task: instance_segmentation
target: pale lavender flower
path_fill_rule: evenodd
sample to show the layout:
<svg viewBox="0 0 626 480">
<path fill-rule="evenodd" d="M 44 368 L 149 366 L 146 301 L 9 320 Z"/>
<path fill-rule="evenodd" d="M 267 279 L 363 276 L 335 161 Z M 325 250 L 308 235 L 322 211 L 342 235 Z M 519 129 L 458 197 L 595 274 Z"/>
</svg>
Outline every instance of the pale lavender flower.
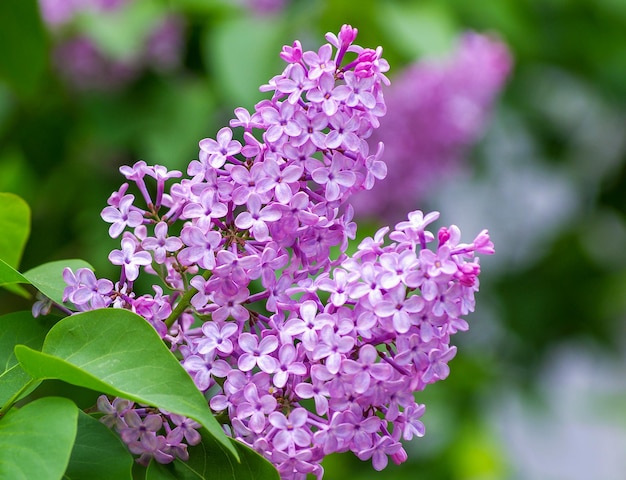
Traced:
<svg viewBox="0 0 626 480">
<path fill-rule="evenodd" d="M 266 222 L 272 222 L 280 219 L 281 215 L 279 210 L 273 206 L 262 207 L 261 201 L 258 195 L 252 195 L 248 198 L 247 205 L 249 210 L 243 212 L 238 215 L 235 221 L 235 225 L 241 229 L 249 229 L 257 241 L 266 241 L 270 239 L 269 228 Z"/>
<path fill-rule="evenodd" d="M 163 222 L 159 222 L 155 227 L 155 236 L 146 238 L 142 242 L 142 247 L 146 250 L 153 251 L 155 262 L 159 264 L 163 264 L 168 253 L 175 252 L 181 248 L 183 244 L 181 240 L 177 237 L 167 235 L 168 231 L 167 223 Z"/>
<path fill-rule="evenodd" d="M 307 374 L 307 369 L 304 363 L 300 361 L 297 361 L 297 355 L 296 348 L 293 344 L 287 343 L 280 347 L 278 355 L 277 368 L 273 378 L 274 385 L 278 388 L 282 388 L 285 386 L 290 375 L 303 376 Z"/>
<path fill-rule="evenodd" d="M 208 155 L 208 160 L 211 166 L 215 168 L 220 168 L 226 162 L 227 157 L 235 155 L 240 152 L 242 147 L 241 143 L 235 140 L 232 140 L 232 131 L 229 127 L 224 127 L 217 132 L 216 141 L 210 138 L 204 139 L 199 143 L 200 149 Z"/>
<path fill-rule="evenodd" d="M 88 268 L 80 268 L 74 273 L 70 268 L 66 268 L 63 273 L 63 277 L 68 286 L 64 289 L 63 301 L 70 301 L 81 311 L 103 308 L 111 304 L 111 295 L 114 285 L 109 279 L 97 279 L 93 271 Z"/>
<path fill-rule="evenodd" d="M 313 80 L 319 79 L 324 73 L 334 73 L 336 66 L 332 57 L 332 46 L 329 44 L 325 44 L 319 48 L 318 52 L 308 51 L 303 53 L 302 57 L 309 67 L 308 77 Z"/>
<path fill-rule="evenodd" d="M 224 360 L 215 358 L 215 351 L 204 354 L 196 354 L 187 356 L 184 360 L 182 364 L 192 377 L 198 389 L 204 392 L 210 388 L 215 382 L 214 378 L 223 378 L 227 376 L 231 369 L 230 365 Z"/>
<path fill-rule="evenodd" d="M 136 227 L 142 224 L 144 219 L 142 211 L 133 205 L 134 199 L 135 201 L 134 195 L 128 194 L 121 198 L 117 207 L 112 206 L 108 206 L 104 208 L 101 214 L 102 219 L 111 224 L 109 230 L 109 234 L 112 238 L 116 238 L 123 232 L 126 227 Z"/>
<path fill-rule="evenodd" d="M 244 390 L 244 401 L 238 405 L 237 412 L 237 418 L 248 419 L 248 426 L 254 433 L 261 433 L 266 426 L 268 415 L 276 410 L 278 404 L 276 399 L 272 395 L 268 394 L 260 396 L 257 388 L 254 383 L 249 383 Z"/>
<path fill-rule="evenodd" d="M 191 225 L 186 225 L 183 229 L 180 235 L 181 245 L 186 245 L 177 256 L 178 260 L 181 264 L 189 266 L 196 264 L 201 267 L 207 269 L 212 269 L 216 266 L 215 251 L 222 239 L 221 235 L 217 232 L 212 230 L 208 230 Z"/>
<path fill-rule="evenodd" d="M 306 409 L 302 408 L 296 408 L 287 416 L 280 412 L 274 412 L 269 415 L 269 422 L 279 431 L 274 435 L 273 444 L 278 450 L 286 451 L 289 447 L 298 446 L 302 447 L 310 445 L 311 435 L 306 425 L 308 417 L 308 413 Z"/>
<path fill-rule="evenodd" d="M 245 372 L 252 370 L 256 365 L 263 371 L 269 373 L 275 372 L 277 368 L 277 360 L 270 354 L 276 350 L 278 346 L 278 341 L 276 337 L 271 335 L 264 338 L 259 342 L 255 336 L 249 333 L 242 333 L 239 338 L 238 344 L 243 352 L 237 361 L 239 369 Z"/>
<path fill-rule="evenodd" d="M 376 444 L 372 447 L 357 453 L 358 459 L 365 460 L 371 458 L 373 467 L 377 471 L 383 470 L 388 465 L 388 456 L 399 453 L 403 449 L 402 444 L 394 440 L 388 436 L 384 436 L 379 438 Z"/>
<path fill-rule="evenodd" d="M 363 393 L 367 391 L 370 385 L 371 378 L 384 381 L 390 379 L 392 374 L 392 368 L 389 364 L 378 362 L 379 358 L 376 348 L 371 345 L 365 344 L 359 350 L 359 355 L 358 362 L 347 358 L 342 361 L 341 367 L 344 372 L 352 377 L 352 385 L 356 393 Z"/>
<path fill-rule="evenodd" d="M 239 329 L 236 323 L 225 323 L 220 327 L 217 323 L 211 322 L 203 323 L 202 330 L 204 336 L 197 344 L 198 353 L 205 354 L 215 352 L 216 349 L 223 355 L 228 355 L 232 353 L 234 347 L 230 337 L 237 333 Z"/>
<path fill-rule="evenodd" d="M 121 242 L 121 250 L 113 250 L 108 257 L 112 264 L 122 266 L 124 269 L 126 279 L 130 281 L 136 280 L 139 275 L 140 266 L 146 266 L 152 264 L 152 257 L 147 251 L 138 251 L 137 248 L 136 242 L 126 236 Z"/>
</svg>

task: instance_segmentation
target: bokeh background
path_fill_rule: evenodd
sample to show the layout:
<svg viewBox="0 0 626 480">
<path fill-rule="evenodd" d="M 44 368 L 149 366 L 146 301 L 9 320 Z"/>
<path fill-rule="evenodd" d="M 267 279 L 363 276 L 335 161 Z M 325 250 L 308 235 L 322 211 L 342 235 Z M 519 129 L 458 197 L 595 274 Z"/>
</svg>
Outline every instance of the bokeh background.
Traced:
<svg viewBox="0 0 626 480">
<path fill-rule="evenodd" d="M 456 335 L 457 352 L 450 377 L 418 395 L 426 407 L 426 436 L 408 443 L 409 462 L 380 472 L 348 455 L 331 456 L 325 463 L 327 479 L 532 480 L 624 480 L 626 473 L 626 3 L 621 0 L 384 1 L 366 0 L 92 0 L 1 0 L 0 15 L 0 190 L 21 195 L 32 208 L 32 233 L 21 262 L 22 271 L 52 259 L 82 258 L 94 265 L 100 276 L 116 275 L 106 256 L 116 246 L 99 214 L 109 196 L 121 183 L 118 167 L 140 160 L 182 170 L 197 156 L 199 139 L 214 135 L 227 122 L 236 106 L 251 107 L 264 96 L 257 88 L 282 70 L 280 48 L 298 38 L 308 50 L 319 46 L 326 31 L 337 32 L 344 22 L 359 28 L 358 44 L 371 47 L 381 45 L 391 65 L 389 98 L 399 94 L 406 111 L 390 111 L 388 144 L 390 180 L 376 191 L 376 199 L 388 204 L 384 212 L 360 208 L 360 237 L 372 233 L 378 226 L 401 219 L 406 209 L 440 210 L 442 225 L 457 224 L 469 238 L 485 227 L 491 232 L 498 253 L 482 262 L 481 290 L 469 332 Z M 484 55 L 462 48 L 469 31 L 495 46 L 498 52 Z M 0 313 L 29 305 L 20 298 L 1 292 Z M 407 173 L 401 188 L 392 175 L 398 168 Z M 396 209 L 390 196 L 402 190 Z M 405 93 L 391 92 L 398 83 Z"/>
</svg>

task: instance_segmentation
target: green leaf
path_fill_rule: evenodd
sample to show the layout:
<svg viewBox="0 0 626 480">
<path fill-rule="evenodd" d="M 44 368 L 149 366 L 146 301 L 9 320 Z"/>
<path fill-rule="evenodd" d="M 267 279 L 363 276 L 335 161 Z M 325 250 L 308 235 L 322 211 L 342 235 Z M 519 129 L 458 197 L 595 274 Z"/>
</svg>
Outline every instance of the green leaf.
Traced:
<svg viewBox="0 0 626 480">
<path fill-rule="evenodd" d="M 121 480 L 130 480 L 132 477 L 131 473 L 134 462 L 132 455 L 120 440 L 119 436 L 115 434 L 102 423 L 81 411 L 78 416 L 78 428 L 69 464 L 65 473 L 64 480 L 108 480 L 112 479 Z"/>
<path fill-rule="evenodd" d="M 4 286 L 9 284 L 22 283 L 29 284 L 30 282 L 21 274 L 14 268 L 7 264 L 4 260 L 0 259 L 0 286 Z"/>
<path fill-rule="evenodd" d="M 20 95 L 29 96 L 33 95 L 41 84 L 47 61 L 47 48 L 45 34 L 39 14 L 38 0 L 1 0 L 0 5 L 0 45 L 2 45 L 2 54 L 0 54 L 0 80 L 6 80 L 9 86 Z"/>
<path fill-rule="evenodd" d="M 20 285 L 15 283 L 13 283 L 9 284 L 3 285 L 3 288 L 12 293 L 20 296 L 26 299 L 30 299 L 32 297 L 30 293 Z"/>
<path fill-rule="evenodd" d="M 232 105 L 243 106 L 249 108 L 267 95 L 258 91 L 261 84 L 267 84 L 271 77 L 282 70 L 281 65 L 285 66 L 279 56 L 285 40 L 285 27 L 276 18 L 245 17 L 223 21 L 208 30 L 204 42 L 204 57 L 208 68 L 216 77 L 219 83 L 219 90 Z"/>
<path fill-rule="evenodd" d="M 47 263 L 34 268 L 23 273 L 23 276 L 35 287 L 46 296 L 57 303 L 62 304 L 63 291 L 67 285 L 64 281 L 62 276 L 64 268 L 69 267 L 75 272 L 80 268 L 88 268 L 93 270 L 93 267 L 85 261 L 77 259 L 61 260 Z"/>
<path fill-rule="evenodd" d="M 0 259 L 4 260 L 7 264 L 15 268 L 18 268 L 25 245 L 30 233 L 30 229 L 31 213 L 28 204 L 18 196 L 10 193 L 0 193 L 0 233 Z"/>
<path fill-rule="evenodd" d="M 31 283 L 25 277 L 12 267 L 5 262 L 4 260 L 0 259 L 0 286 L 1 286 L 13 292 L 26 298 L 30 298 L 30 294 L 19 285 L 20 283 L 27 284 Z"/>
<path fill-rule="evenodd" d="M 142 473 L 141 478 L 136 475 L 134 480 L 138 480 L 138 477 L 142 480 L 181 480 L 175 475 L 173 466 L 167 466 L 159 464 L 155 462 L 151 462 L 145 470 L 140 473 Z"/>
<path fill-rule="evenodd" d="M 67 466 L 76 434 L 78 409 L 70 400 L 58 397 L 45 397 L 27 404 L 23 408 L 10 410 L 5 417 L 0 420 L 0 479 L 10 479 L 60 480 Z"/>
<path fill-rule="evenodd" d="M 0 316 L 0 366 L 4 366 L 0 374 L 0 409 L 8 402 L 30 382 L 31 378 L 22 368 L 14 354 L 15 345 L 22 344 L 37 349 L 42 347 L 49 325 L 45 324 L 43 319 L 35 319 L 30 312 L 16 312 Z M 29 392 L 23 392 L 23 396 Z"/>
<path fill-rule="evenodd" d="M 149 465 L 146 480 L 165 480 L 173 478 L 180 480 L 210 480 L 214 479 L 227 480 L 279 480 L 278 473 L 274 466 L 255 451 L 240 442 L 234 442 L 239 453 L 240 463 L 233 462 L 213 439 L 203 437 L 202 443 L 188 448 L 189 454 L 189 460 L 184 462 L 177 459 L 172 464 L 160 465 L 153 462 Z"/>
<path fill-rule="evenodd" d="M 19 345 L 14 350 L 23 368 L 34 378 L 41 379 L 56 378 L 72 384 L 157 407 L 186 416 L 200 422 L 217 441 L 220 446 L 237 457 L 236 450 L 211 412 L 203 395 L 196 387 L 192 379 L 165 345 L 154 329 L 141 317 L 127 310 L 110 308 L 81 313 L 62 319 L 48 333 L 41 352 Z"/>
</svg>

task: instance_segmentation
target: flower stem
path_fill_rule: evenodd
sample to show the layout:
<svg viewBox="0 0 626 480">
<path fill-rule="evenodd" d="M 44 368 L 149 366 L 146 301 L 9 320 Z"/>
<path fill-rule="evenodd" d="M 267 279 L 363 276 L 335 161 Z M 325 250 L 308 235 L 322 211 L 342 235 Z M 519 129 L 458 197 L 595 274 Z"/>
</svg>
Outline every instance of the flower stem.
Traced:
<svg viewBox="0 0 626 480">
<path fill-rule="evenodd" d="M 184 293 L 177 304 L 174 308 L 171 313 L 164 322 L 169 329 L 173 324 L 180 316 L 189 307 L 191 299 L 198 291 L 195 287 L 192 287 Z M 212 272 L 210 270 L 206 270 L 202 275 L 205 280 L 209 280 L 207 279 L 210 278 Z"/>
</svg>

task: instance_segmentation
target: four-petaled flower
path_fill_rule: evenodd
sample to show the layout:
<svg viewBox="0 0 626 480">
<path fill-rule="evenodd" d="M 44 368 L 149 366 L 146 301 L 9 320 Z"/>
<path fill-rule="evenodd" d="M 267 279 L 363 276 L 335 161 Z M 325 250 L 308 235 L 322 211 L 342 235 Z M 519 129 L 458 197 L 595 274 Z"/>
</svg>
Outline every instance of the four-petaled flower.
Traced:
<svg viewBox="0 0 626 480">
<path fill-rule="evenodd" d="M 231 128 L 225 127 L 217 131 L 216 140 L 209 138 L 201 140 L 199 144 L 201 151 L 207 154 L 210 165 L 215 168 L 219 168 L 223 166 L 229 156 L 237 155 L 241 150 L 242 146 L 240 142 L 231 139 L 233 136 Z"/>
<path fill-rule="evenodd" d="M 266 373 L 272 373 L 276 371 L 277 367 L 277 360 L 270 354 L 278 348 L 278 341 L 276 337 L 272 335 L 265 337 L 259 343 L 256 336 L 244 331 L 239 337 L 238 342 L 240 347 L 243 352 L 237 361 L 239 369 L 245 372 L 252 370 L 256 366 Z"/>
<path fill-rule="evenodd" d="M 279 450 L 284 451 L 296 445 L 301 447 L 309 445 L 311 440 L 311 435 L 306 426 L 308 418 L 308 411 L 303 408 L 296 408 L 287 416 L 280 412 L 274 412 L 269 415 L 269 422 L 278 430 L 274 437 L 273 442 L 274 447 Z"/>
<path fill-rule="evenodd" d="M 136 280 L 139 275 L 139 270 L 141 266 L 146 266 L 152 264 L 152 258 L 149 252 L 143 251 L 137 251 L 137 245 L 131 238 L 123 238 L 121 242 L 121 250 L 113 250 L 108 257 L 112 264 L 122 266 L 124 270 L 127 280 L 132 281 Z"/>
</svg>

